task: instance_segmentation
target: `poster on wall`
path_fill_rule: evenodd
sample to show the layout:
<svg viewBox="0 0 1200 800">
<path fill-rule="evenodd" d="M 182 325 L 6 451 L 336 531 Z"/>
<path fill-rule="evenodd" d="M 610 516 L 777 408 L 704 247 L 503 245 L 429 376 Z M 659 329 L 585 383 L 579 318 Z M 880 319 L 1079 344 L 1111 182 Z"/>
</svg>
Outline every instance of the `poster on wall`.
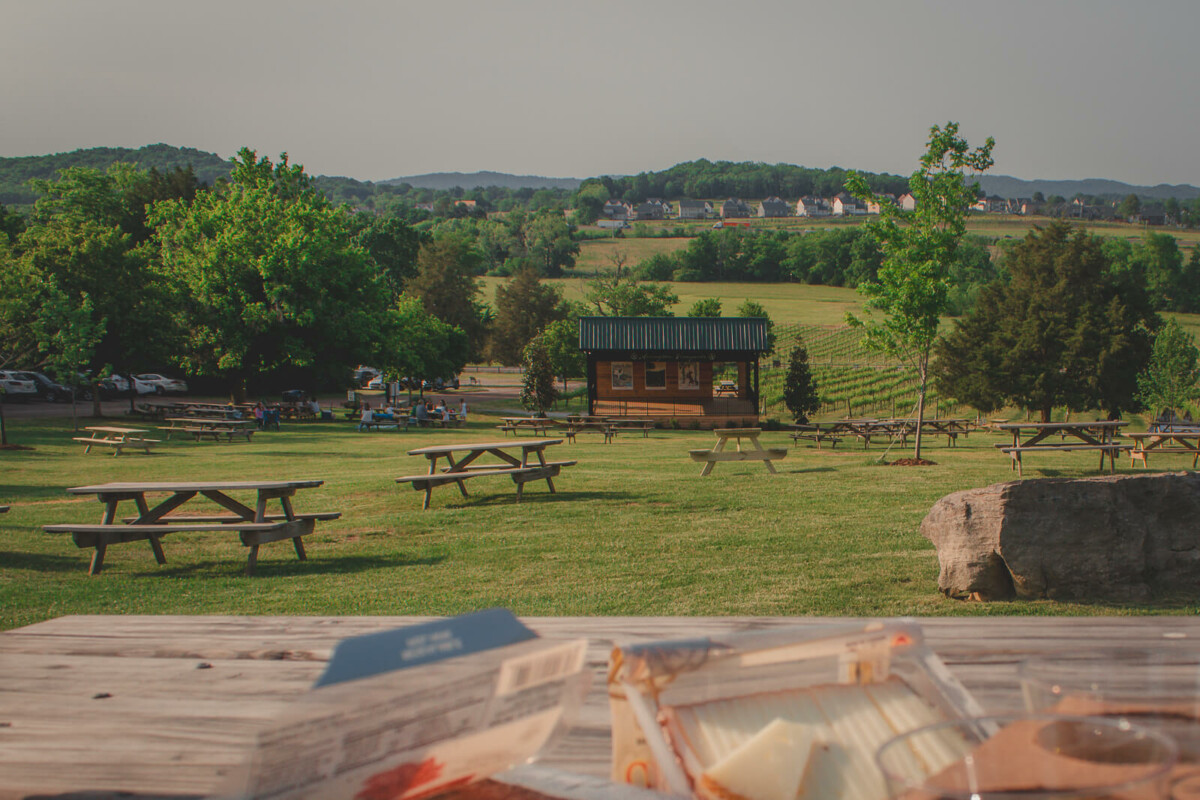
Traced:
<svg viewBox="0 0 1200 800">
<path fill-rule="evenodd" d="M 633 375 L 632 362 L 612 362 L 611 368 L 612 386 L 613 390 L 633 390 Z"/>
<path fill-rule="evenodd" d="M 678 366 L 679 372 L 679 386 L 680 390 L 691 391 L 698 391 L 700 387 L 699 374 L 699 362 L 680 362 Z"/>
<path fill-rule="evenodd" d="M 666 362 L 648 361 L 646 365 L 645 380 L 647 390 L 666 389 Z"/>
</svg>

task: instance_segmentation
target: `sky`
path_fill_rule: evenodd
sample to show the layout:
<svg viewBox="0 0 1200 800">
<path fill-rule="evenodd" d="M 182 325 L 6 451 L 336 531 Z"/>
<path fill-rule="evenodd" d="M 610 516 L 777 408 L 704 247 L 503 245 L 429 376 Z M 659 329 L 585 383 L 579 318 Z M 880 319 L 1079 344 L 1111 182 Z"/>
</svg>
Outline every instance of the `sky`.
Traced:
<svg viewBox="0 0 1200 800">
<path fill-rule="evenodd" d="M 755 1 L 487 0 L 364 2 L 353 0 L 0 0 L 0 156 L 38 155 L 98 146 L 135 147 L 160 142 L 232 156 L 243 146 L 273 158 L 283 151 L 311 173 L 375 180 L 434 172 L 493 172 L 575 178 L 657 171 L 693 159 L 766 162 L 908 174 L 915 170 L 931 125 L 955 121 L 972 146 L 995 137 L 993 173 L 1033 180 L 1106 178 L 1139 185 L 1200 183 L 1195 133 L 1200 130 L 1200 4 L 1194 0 L 1009 0 L 985 3 L 968 0 Z"/>
</svg>

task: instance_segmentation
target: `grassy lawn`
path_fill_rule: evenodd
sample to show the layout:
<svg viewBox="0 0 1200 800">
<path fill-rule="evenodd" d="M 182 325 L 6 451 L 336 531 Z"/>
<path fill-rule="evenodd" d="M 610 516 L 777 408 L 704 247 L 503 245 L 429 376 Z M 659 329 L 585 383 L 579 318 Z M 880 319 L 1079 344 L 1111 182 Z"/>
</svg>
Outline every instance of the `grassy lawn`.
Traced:
<svg viewBox="0 0 1200 800">
<path fill-rule="evenodd" d="M 61 419 L 10 420 L 10 439 L 35 449 L 0 452 L 0 502 L 14 507 L 0 522 L 0 629 L 73 613 L 351 614 L 447 614 L 500 605 L 526 615 L 935 615 L 1193 613 L 1198 609 L 1164 599 L 1153 607 L 1027 602 L 976 604 L 947 600 L 938 593 L 936 554 L 917 528 L 933 502 L 949 492 L 1011 479 L 1007 459 L 993 450 L 994 435 L 975 433 L 952 449 L 932 442 L 924 452 L 937 466 L 914 468 L 880 465 L 883 446 L 865 452 L 847 441 L 835 451 L 793 447 L 773 477 L 758 463 L 723 463 L 704 480 L 686 450 L 712 445 L 711 431 L 654 431 L 648 439 L 624 434 L 609 446 L 588 435 L 550 450 L 553 459 L 579 459 L 556 480 L 558 495 L 548 495 L 544 484 L 530 484 L 520 506 L 506 478 L 482 478 L 469 484 L 473 497 L 464 500 L 452 486 L 435 489 L 431 511 L 420 511 L 421 495 L 392 478 L 425 469 L 425 462 L 404 452 L 426 444 L 499 439 L 494 420 L 478 413 L 468 429 L 357 434 L 350 423 L 285 424 L 283 432 L 260 433 L 250 444 L 166 443 L 157 454 L 84 455 Z M 246 551 L 231 534 L 185 533 L 163 539 L 169 564 L 158 567 L 144 541 L 111 547 L 101 576 L 86 576 L 90 550 L 78 550 L 67 537 L 42 533 L 41 524 L 99 520 L 100 504 L 91 497 L 76 499 L 63 492 L 69 486 L 120 480 L 245 480 L 320 477 L 326 486 L 297 495 L 297 510 L 341 510 L 342 520 L 321 523 L 307 542 L 309 561 L 299 563 L 287 541 L 263 546 L 256 578 L 241 577 Z M 1096 475 L 1092 454 L 1068 453 L 1029 458 L 1027 477 Z M 791 446 L 784 433 L 766 433 L 765 446 Z M 1167 455 L 1155 467 L 1184 468 L 1186 459 Z"/>
</svg>

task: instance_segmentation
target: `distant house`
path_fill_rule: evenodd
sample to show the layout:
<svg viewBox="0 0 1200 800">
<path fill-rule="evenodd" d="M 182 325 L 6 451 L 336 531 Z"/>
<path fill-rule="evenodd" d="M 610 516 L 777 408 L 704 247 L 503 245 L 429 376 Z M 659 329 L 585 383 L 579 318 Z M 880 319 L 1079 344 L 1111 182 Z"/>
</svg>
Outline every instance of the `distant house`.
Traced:
<svg viewBox="0 0 1200 800">
<path fill-rule="evenodd" d="M 832 212 L 829 202 L 823 198 L 808 196 L 802 196 L 797 203 L 797 216 L 806 217 L 819 217 L 830 216 Z"/>
<path fill-rule="evenodd" d="M 758 211 L 758 216 L 763 218 L 788 217 L 793 215 L 793 211 L 789 203 L 778 197 L 768 197 L 761 202 Z"/>
<path fill-rule="evenodd" d="M 707 201 L 688 199 L 680 199 L 678 205 L 678 219 L 705 219 L 712 214 L 713 209 L 711 203 Z"/>
<path fill-rule="evenodd" d="M 722 218 L 745 218 L 752 216 L 752 210 L 750 206 L 742 200 L 734 198 L 729 198 L 721 204 L 720 214 Z"/>
<path fill-rule="evenodd" d="M 1141 224 L 1151 226 L 1162 226 L 1166 223 L 1165 215 L 1161 213 L 1144 213 L 1132 216 L 1129 221 L 1136 224 Z"/>
<path fill-rule="evenodd" d="M 835 196 L 832 205 L 832 214 L 835 216 L 847 216 L 862 215 L 867 213 L 865 208 L 859 205 L 856 199 L 844 192 Z"/>
<path fill-rule="evenodd" d="M 1041 204 L 1036 204 L 1031 198 L 1017 198 L 1013 203 L 1014 213 L 1022 215 L 1028 215 L 1037 213 Z"/>
<path fill-rule="evenodd" d="M 994 195 L 989 197 L 980 197 L 971 207 L 971 209 L 977 211 L 985 213 L 1010 213 L 1010 201 L 1004 198 Z"/>
<path fill-rule="evenodd" d="M 638 220 L 662 220 L 668 218 L 670 211 L 670 204 L 658 198 L 652 198 L 638 205 L 635 210 L 636 214 Z"/>
<path fill-rule="evenodd" d="M 603 215 L 610 219 L 627 219 L 631 217 L 633 213 L 633 209 L 632 205 L 622 200 L 616 199 L 611 199 L 605 203 L 602 211 Z"/>
<path fill-rule="evenodd" d="M 419 202 L 415 204 L 417 210 L 432 212 L 434 208 L 434 202 Z"/>
<path fill-rule="evenodd" d="M 896 199 L 894 195 L 885 193 L 877 195 L 878 201 L 867 201 L 865 205 L 866 213 L 876 215 L 881 214 L 881 206 L 885 204 L 894 206 L 896 203 Z"/>
<path fill-rule="evenodd" d="M 910 193 L 906 193 L 899 198 L 898 201 L 900 208 L 904 211 L 914 211 L 916 206 L 916 200 Z"/>
</svg>

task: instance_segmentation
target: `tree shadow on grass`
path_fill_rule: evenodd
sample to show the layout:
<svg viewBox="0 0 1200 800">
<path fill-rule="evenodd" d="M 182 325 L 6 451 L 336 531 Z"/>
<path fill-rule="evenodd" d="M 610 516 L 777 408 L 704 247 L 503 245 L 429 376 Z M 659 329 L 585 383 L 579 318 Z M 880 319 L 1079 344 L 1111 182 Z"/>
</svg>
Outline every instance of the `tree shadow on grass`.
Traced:
<svg viewBox="0 0 1200 800">
<path fill-rule="evenodd" d="M 26 553 L 10 551 L 0 551 L 0 562 L 7 568 L 18 570 L 24 569 L 39 572 L 76 572 L 82 568 L 86 571 L 87 558 L 82 559 L 75 555 L 68 556 L 38 553 Z"/>
<path fill-rule="evenodd" d="M 330 554 L 301 561 L 292 556 L 290 560 L 258 560 L 252 578 L 304 576 L 315 574 L 348 574 L 385 568 L 432 566 L 442 563 L 446 559 L 445 555 L 410 557 L 398 554 L 392 555 L 345 555 Z M 129 573 L 134 577 L 152 577 L 185 578 L 209 572 L 238 576 L 244 575 L 245 560 L 223 559 L 192 562 L 185 564 L 171 564 L 157 568 L 134 569 Z"/>
</svg>

